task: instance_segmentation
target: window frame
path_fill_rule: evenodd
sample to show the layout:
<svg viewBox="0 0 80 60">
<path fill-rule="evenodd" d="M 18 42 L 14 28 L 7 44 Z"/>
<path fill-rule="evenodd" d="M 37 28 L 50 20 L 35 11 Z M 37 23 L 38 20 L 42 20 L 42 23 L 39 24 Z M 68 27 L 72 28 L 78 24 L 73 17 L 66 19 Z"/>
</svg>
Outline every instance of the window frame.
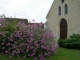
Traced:
<svg viewBox="0 0 80 60">
<path fill-rule="evenodd" d="M 61 0 L 62 3 L 64 3 L 64 0 Z"/>
<path fill-rule="evenodd" d="M 69 5 L 65 4 L 65 14 L 68 14 L 68 6 Z"/>
<path fill-rule="evenodd" d="M 61 14 L 61 6 L 58 7 L 58 13 L 60 17 Z"/>
</svg>

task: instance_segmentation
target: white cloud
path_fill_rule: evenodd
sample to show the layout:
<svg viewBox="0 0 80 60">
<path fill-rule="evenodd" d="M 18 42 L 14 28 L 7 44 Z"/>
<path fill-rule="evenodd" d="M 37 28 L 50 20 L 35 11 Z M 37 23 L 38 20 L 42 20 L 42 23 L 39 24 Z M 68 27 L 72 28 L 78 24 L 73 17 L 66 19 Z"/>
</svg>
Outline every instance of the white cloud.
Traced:
<svg viewBox="0 0 80 60">
<path fill-rule="evenodd" d="M 37 21 L 35 22 L 40 22 L 41 21 L 45 22 L 46 21 L 45 18 L 53 1 L 54 0 L 0 0 L 0 14 L 2 14 L 2 13 L 9 17 L 11 16 L 14 17 L 14 16 L 18 18 L 26 18 L 30 20 L 33 19 Z"/>
</svg>

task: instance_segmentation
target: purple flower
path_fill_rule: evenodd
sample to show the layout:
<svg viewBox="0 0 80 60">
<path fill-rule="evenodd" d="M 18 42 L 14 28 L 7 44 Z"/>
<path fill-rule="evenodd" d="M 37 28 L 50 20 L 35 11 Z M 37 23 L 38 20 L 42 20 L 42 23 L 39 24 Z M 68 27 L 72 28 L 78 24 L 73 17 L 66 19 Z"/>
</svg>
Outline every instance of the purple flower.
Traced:
<svg viewBox="0 0 80 60">
<path fill-rule="evenodd" d="M 35 35 L 33 34 L 29 34 L 30 37 L 31 35 L 31 37 Z"/>
<path fill-rule="evenodd" d="M 2 23 L 6 21 L 2 18 L 0 18 L 0 23 Z"/>
<path fill-rule="evenodd" d="M 43 55 L 38 55 L 38 56 L 40 60 L 44 60 L 44 59 Z"/>
<path fill-rule="evenodd" d="M 45 44 L 47 43 L 43 40 L 41 40 L 41 44 Z"/>
<path fill-rule="evenodd" d="M 33 52 L 37 51 L 35 50 L 37 49 L 33 49 Z"/>
<path fill-rule="evenodd" d="M 30 49 L 33 49 L 35 47 L 31 46 Z"/>
<path fill-rule="evenodd" d="M 10 43 L 6 44 L 9 45 L 10 45 Z"/>
<path fill-rule="evenodd" d="M 12 53 L 12 56 L 14 56 L 14 53 Z"/>
<path fill-rule="evenodd" d="M 39 38 L 41 35 L 42 34 L 38 34 Z"/>
<path fill-rule="evenodd" d="M 36 44 L 34 45 L 38 47 L 39 45 L 40 44 Z"/>
<path fill-rule="evenodd" d="M 25 51 L 28 52 L 30 50 L 28 49 Z"/>
<path fill-rule="evenodd" d="M 50 53 L 52 52 L 48 52 L 48 55 L 52 54 Z"/>
<path fill-rule="evenodd" d="M 13 52 L 14 53 L 16 53 L 15 49 Z"/>
<path fill-rule="evenodd" d="M 52 51 L 56 50 L 55 49 L 53 45 L 52 47 Z"/>
<path fill-rule="evenodd" d="M 47 56 L 48 54 L 49 53 L 45 53 L 44 56 Z"/>
<path fill-rule="evenodd" d="M 43 25 L 42 21 L 39 25 L 41 28 Z"/>
<path fill-rule="evenodd" d="M 13 42 L 13 39 L 10 39 L 11 42 Z"/>
<path fill-rule="evenodd" d="M 5 52 L 6 53 L 8 53 L 7 49 Z"/>
<path fill-rule="evenodd" d="M 18 50 L 18 53 L 20 53 L 20 50 Z"/>
<path fill-rule="evenodd" d="M 2 45 L 4 45 L 4 42 L 2 42 Z"/>
<path fill-rule="evenodd" d="M 45 47 L 46 50 L 50 50 L 50 47 L 48 46 Z"/>
<path fill-rule="evenodd" d="M 16 50 L 16 54 L 20 54 L 17 52 Z"/>
<path fill-rule="evenodd" d="M 42 44 L 41 47 L 42 49 L 46 49 L 45 48 Z"/>
<path fill-rule="evenodd" d="M 29 57 L 33 57 L 35 55 L 32 54 L 28 54 Z"/>
<path fill-rule="evenodd" d="M 4 50 L 4 47 L 2 47 L 2 50 Z"/>
<path fill-rule="evenodd" d="M 25 56 L 22 57 L 25 58 L 26 58 L 26 54 Z"/>
</svg>

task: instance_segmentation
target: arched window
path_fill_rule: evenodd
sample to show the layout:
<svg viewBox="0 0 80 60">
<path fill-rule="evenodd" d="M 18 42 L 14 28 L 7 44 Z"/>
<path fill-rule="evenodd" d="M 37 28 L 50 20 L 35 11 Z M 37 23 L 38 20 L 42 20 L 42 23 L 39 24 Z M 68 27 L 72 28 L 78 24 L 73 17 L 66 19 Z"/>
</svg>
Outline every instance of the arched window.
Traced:
<svg viewBox="0 0 80 60">
<path fill-rule="evenodd" d="M 66 3 L 65 5 L 65 14 L 69 13 L 68 12 L 68 7 Z"/>
<path fill-rule="evenodd" d="M 61 0 L 62 3 L 64 3 L 64 0 Z"/>
<path fill-rule="evenodd" d="M 61 6 L 59 6 L 58 8 L 59 12 L 58 10 L 60 16 L 61 14 Z"/>
</svg>

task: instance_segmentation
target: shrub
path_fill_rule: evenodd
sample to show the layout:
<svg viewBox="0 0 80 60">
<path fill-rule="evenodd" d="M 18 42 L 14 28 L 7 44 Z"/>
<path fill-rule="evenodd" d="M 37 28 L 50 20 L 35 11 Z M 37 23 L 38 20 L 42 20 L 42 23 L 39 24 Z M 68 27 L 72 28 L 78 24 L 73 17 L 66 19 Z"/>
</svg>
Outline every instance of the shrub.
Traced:
<svg viewBox="0 0 80 60">
<path fill-rule="evenodd" d="M 59 39 L 58 42 L 59 46 L 62 47 L 73 49 L 80 49 L 80 35 L 78 34 L 73 34 L 73 35 L 68 38 L 70 39 Z"/>
<path fill-rule="evenodd" d="M 2 52 L 2 43 L 3 45 L 2 41 L 4 38 L 4 33 L 0 32 L 0 52 Z"/>
<path fill-rule="evenodd" d="M 15 29 L 18 29 L 11 32 L 13 33 L 8 32 L 6 33 L 5 34 L 5 38 L 3 39 L 2 37 L 2 50 L 6 53 L 10 55 L 10 59 L 11 58 L 15 55 L 18 56 L 19 59 L 19 55 L 22 56 L 24 57 L 22 58 L 26 58 L 27 56 L 32 57 L 34 57 L 32 58 L 36 57 L 41 60 L 42 60 L 46 59 L 43 57 L 50 56 L 52 53 L 53 55 L 56 51 L 56 47 L 54 47 L 54 41 L 52 33 L 50 30 L 47 30 L 43 28 L 42 29 L 43 23 L 37 24 L 38 25 L 35 24 L 26 26 L 26 25 L 21 22 L 20 22 L 16 25 Z"/>
<path fill-rule="evenodd" d="M 17 22 L 15 21 L 11 21 L 13 22 L 5 22 L 3 26 L 1 28 L 0 26 L 0 31 L 6 32 L 7 31 L 11 33 L 13 33 L 16 29 Z"/>
</svg>

